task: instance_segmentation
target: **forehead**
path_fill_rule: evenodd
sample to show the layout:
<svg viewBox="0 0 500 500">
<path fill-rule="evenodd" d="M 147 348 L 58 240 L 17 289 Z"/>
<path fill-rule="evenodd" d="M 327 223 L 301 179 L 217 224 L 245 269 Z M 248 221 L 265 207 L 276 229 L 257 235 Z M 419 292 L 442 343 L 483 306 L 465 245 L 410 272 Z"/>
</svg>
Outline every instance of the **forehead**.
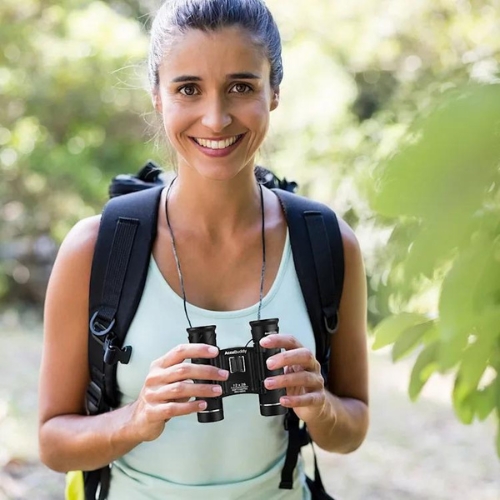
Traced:
<svg viewBox="0 0 500 500">
<path fill-rule="evenodd" d="M 238 26 L 234 26 L 206 32 L 198 29 L 190 29 L 185 32 L 176 34 L 166 51 L 159 73 L 164 77 L 174 78 L 180 74 L 185 74 L 202 77 L 217 76 L 223 76 L 228 74 L 252 71 L 260 73 L 262 77 L 268 76 L 270 71 L 270 64 L 263 48 L 255 42 L 250 33 Z"/>
</svg>

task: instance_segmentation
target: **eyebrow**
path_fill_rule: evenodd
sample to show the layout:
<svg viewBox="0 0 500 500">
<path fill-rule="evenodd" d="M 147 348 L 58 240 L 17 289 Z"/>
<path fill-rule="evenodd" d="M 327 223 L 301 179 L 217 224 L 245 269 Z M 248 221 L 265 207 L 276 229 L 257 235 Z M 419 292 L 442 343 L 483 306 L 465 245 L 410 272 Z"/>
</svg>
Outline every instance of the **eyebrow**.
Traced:
<svg viewBox="0 0 500 500">
<path fill-rule="evenodd" d="M 261 79 L 261 76 L 253 73 L 247 72 L 243 72 L 241 73 L 235 73 L 227 75 L 227 79 L 255 80 Z M 197 76 L 186 75 L 182 75 L 172 79 L 172 83 L 188 82 L 199 82 L 203 79 Z"/>
</svg>

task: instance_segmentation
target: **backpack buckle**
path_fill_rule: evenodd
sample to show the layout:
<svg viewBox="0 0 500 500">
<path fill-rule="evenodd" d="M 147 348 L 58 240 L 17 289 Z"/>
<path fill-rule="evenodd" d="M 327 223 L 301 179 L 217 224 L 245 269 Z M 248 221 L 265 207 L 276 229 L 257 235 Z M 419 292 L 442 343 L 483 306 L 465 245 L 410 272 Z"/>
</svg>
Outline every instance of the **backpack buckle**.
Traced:
<svg viewBox="0 0 500 500">
<path fill-rule="evenodd" d="M 126 346 L 122 348 L 115 344 L 116 339 L 115 337 L 111 337 L 106 339 L 104 346 L 104 363 L 109 365 L 113 365 L 119 362 L 123 364 L 128 364 L 130 360 L 132 350 L 132 346 Z"/>
</svg>

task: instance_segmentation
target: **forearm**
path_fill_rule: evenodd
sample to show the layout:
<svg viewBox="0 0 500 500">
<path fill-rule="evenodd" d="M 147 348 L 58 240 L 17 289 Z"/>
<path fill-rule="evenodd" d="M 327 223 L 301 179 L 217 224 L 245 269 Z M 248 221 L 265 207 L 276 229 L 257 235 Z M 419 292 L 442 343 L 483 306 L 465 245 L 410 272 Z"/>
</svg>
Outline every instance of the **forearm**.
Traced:
<svg viewBox="0 0 500 500">
<path fill-rule="evenodd" d="M 131 406 L 129 405 L 114 411 L 94 416 L 74 415 L 63 415 L 54 417 L 41 425 L 39 432 L 40 455 L 42 462 L 50 468 L 59 472 L 66 472 L 72 470 L 93 470 L 105 466 L 140 444 L 141 440 L 137 434 L 133 432 L 130 424 Z"/>
<path fill-rule="evenodd" d="M 326 400 L 322 411 L 317 417 L 307 422 L 307 427 L 312 440 L 321 448 L 327 451 L 341 453 L 349 453 L 357 449 L 363 441 L 366 435 L 368 429 L 369 415 L 368 406 L 362 401 L 350 398 L 340 398 L 326 391 Z"/>
</svg>

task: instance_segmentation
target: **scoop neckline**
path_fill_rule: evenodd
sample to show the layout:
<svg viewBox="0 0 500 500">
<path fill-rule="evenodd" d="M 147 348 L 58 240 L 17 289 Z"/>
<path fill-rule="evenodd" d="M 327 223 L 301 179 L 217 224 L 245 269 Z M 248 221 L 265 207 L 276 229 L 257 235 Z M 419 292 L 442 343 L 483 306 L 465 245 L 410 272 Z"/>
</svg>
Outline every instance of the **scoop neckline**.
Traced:
<svg viewBox="0 0 500 500">
<path fill-rule="evenodd" d="M 187 301 L 186 304 L 189 312 L 205 317 L 216 318 L 230 318 L 247 316 L 257 313 L 259 304 L 258 302 L 242 309 L 226 311 L 215 311 L 199 307 Z M 271 287 L 262 300 L 262 309 L 271 301 L 278 291 L 287 267 L 287 264 L 290 257 L 291 251 L 289 239 L 289 232 L 287 227 L 285 241 L 278 271 Z M 183 298 L 175 292 L 161 272 L 155 259 L 153 254 L 151 254 L 150 266 L 153 272 L 162 284 L 162 286 L 177 306 L 183 307 Z"/>
</svg>

